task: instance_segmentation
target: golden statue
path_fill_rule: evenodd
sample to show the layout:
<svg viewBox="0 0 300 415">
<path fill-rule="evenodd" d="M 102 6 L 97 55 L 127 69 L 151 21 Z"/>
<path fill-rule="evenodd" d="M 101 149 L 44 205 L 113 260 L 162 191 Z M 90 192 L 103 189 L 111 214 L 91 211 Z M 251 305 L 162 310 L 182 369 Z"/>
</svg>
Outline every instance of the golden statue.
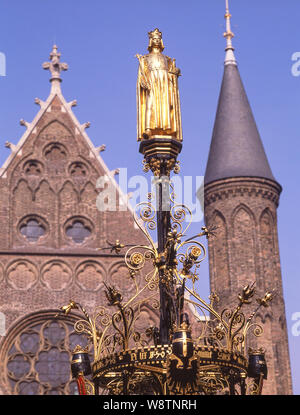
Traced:
<svg viewBox="0 0 300 415">
<path fill-rule="evenodd" d="M 139 66 L 137 86 L 137 111 L 138 115 L 137 124 L 137 135 L 138 141 L 156 136 L 168 136 L 176 139 L 182 141 L 181 119 L 179 93 L 178 90 L 178 76 L 180 76 L 180 71 L 175 64 L 175 60 L 163 54 L 164 47 L 162 39 L 162 34 L 157 28 L 153 31 L 148 33 L 149 37 L 149 54 L 143 56 L 137 55 L 139 62 Z"/>
</svg>

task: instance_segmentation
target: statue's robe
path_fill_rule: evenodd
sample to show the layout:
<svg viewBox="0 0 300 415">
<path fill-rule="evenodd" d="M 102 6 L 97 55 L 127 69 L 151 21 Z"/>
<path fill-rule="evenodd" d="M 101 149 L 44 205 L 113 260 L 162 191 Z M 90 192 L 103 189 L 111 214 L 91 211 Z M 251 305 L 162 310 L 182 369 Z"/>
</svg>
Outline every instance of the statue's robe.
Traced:
<svg viewBox="0 0 300 415">
<path fill-rule="evenodd" d="M 151 130 L 151 135 L 167 135 L 182 141 L 180 106 L 178 87 L 177 74 L 170 72 L 175 69 L 175 64 L 172 59 L 160 53 L 151 53 L 139 58 L 140 63 L 139 68 L 137 86 L 137 98 L 138 114 L 137 127 L 138 141 L 142 140 L 145 130 Z"/>
</svg>

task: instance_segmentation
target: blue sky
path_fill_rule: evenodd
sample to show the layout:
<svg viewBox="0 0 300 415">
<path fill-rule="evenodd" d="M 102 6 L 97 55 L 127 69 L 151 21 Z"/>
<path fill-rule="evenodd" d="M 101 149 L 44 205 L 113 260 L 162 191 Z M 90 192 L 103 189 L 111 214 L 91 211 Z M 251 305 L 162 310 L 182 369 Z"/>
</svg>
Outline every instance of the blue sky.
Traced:
<svg viewBox="0 0 300 415">
<path fill-rule="evenodd" d="M 10 151 L 3 146 L 6 140 L 17 143 L 25 129 L 18 124 L 21 118 L 31 122 L 39 108 L 34 103 L 35 96 L 45 100 L 50 92 L 49 74 L 40 67 L 48 58 L 54 42 L 62 53 L 62 61 L 69 63 L 69 71 L 63 74 L 62 90 L 67 100 L 78 99 L 78 105 L 74 111 L 80 122 L 91 121 L 91 127 L 87 132 L 96 146 L 106 143 L 107 148 L 102 157 L 110 168 L 127 167 L 129 176 L 142 173 L 142 160 L 136 141 L 136 103 L 135 90 L 137 67 L 136 53 L 146 54 L 147 32 L 157 27 L 163 32 L 166 54 L 176 58 L 177 65 L 182 71 L 180 82 L 184 144 L 180 158 L 183 175 L 200 176 L 204 174 L 223 71 L 225 41 L 222 35 L 225 29 L 224 18 L 225 0 L 185 0 L 164 0 L 158 3 L 141 0 L 87 0 L 83 2 L 71 0 L 14 0 L 1 0 L 0 5 L 0 51 L 6 55 L 6 77 L 0 77 L 0 165 L 8 156 Z M 300 49 L 300 4 L 298 0 L 253 0 L 249 1 L 231 0 L 232 29 L 236 36 L 233 40 L 240 71 L 274 176 L 283 187 L 278 214 L 279 239 L 293 378 L 294 393 L 300 394 L 299 354 L 300 336 L 292 336 L 292 314 L 300 311 L 299 299 L 300 285 L 298 258 L 300 247 L 298 232 L 300 225 L 299 204 L 300 108 L 300 78 L 292 75 L 292 55 Z M 199 286 L 206 296 L 208 290 L 208 268 L 205 264 Z"/>
</svg>

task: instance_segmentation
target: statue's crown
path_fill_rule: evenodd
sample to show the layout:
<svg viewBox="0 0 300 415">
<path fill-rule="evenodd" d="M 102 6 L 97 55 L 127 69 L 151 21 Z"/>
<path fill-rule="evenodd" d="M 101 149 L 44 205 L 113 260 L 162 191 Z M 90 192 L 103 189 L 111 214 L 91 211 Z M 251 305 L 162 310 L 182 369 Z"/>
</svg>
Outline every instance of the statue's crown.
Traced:
<svg viewBox="0 0 300 415">
<path fill-rule="evenodd" d="M 155 30 L 148 32 L 148 35 L 150 39 L 154 37 L 155 35 L 160 37 L 161 39 L 162 37 L 162 31 L 161 33 L 157 27 Z"/>
</svg>

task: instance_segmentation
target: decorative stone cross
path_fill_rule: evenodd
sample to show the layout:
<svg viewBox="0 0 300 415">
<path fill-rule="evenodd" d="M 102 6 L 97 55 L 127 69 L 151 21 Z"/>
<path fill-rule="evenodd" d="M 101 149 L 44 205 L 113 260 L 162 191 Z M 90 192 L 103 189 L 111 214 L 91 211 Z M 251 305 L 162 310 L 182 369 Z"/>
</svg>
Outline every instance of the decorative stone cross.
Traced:
<svg viewBox="0 0 300 415">
<path fill-rule="evenodd" d="M 68 70 L 68 64 L 60 62 L 60 58 L 61 54 L 57 52 L 57 46 L 55 45 L 54 44 L 52 52 L 50 54 L 50 62 L 46 62 L 42 64 L 44 70 L 50 70 L 52 76 L 50 80 L 51 82 L 55 80 L 62 81 L 60 77 L 60 72 Z"/>
</svg>

